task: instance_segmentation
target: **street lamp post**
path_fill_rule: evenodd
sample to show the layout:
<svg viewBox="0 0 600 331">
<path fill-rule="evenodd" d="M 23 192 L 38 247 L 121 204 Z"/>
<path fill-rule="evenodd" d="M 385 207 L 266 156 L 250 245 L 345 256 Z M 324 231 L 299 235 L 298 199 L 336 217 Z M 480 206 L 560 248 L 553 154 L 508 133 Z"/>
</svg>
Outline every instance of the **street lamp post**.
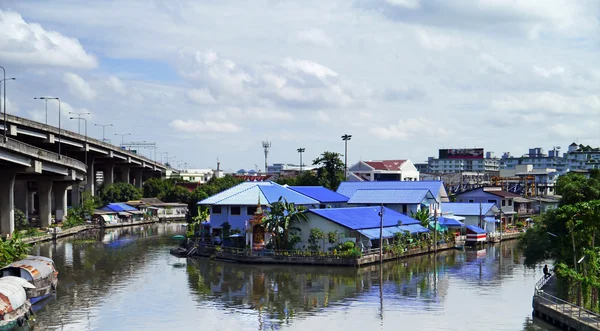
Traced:
<svg viewBox="0 0 600 331">
<path fill-rule="evenodd" d="M 45 123 L 47 126 L 48 122 L 48 111 L 47 104 L 48 106 L 47 101 L 49 100 L 45 99 L 44 98 L 45 104 Z M 34 99 L 40 99 L 42 98 L 34 97 Z"/>
<path fill-rule="evenodd" d="M 297 150 L 300 155 L 300 173 L 302 173 L 303 168 L 302 153 L 305 152 L 305 148 L 298 148 Z"/>
<path fill-rule="evenodd" d="M 59 107 L 58 108 L 58 122 L 59 126 L 58 127 L 59 131 L 58 136 L 58 153 L 60 158 L 61 156 L 61 103 L 59 98 L 57 97 L 40 97 L 37 99 L 46 100 L 57 100 L 58 102 Z"/>
<path fill-rule="evenodd" d="M 3 78 L 0 82 L 4 83 L 3 102 L 4 122 L 4 140 L 6 143 L 7 139 L 7 115 L 6 110 L 7 106 L 6 101 L 6 81 L 9 80 L 16 80 L 16 78 L 8 78 L 7 80 L 5 70 L 1 65 L 0 67 L 3 71 Z"/>
<path fill-rule="evenodd" d="M 128 136 L 132 134 L 131 133 L 127 133 L 123 134 L 115 133 L 116 136 L 121 136 L 122 140 L 121 138 L 121 147 L 123 147 L 124 143 L 124 136 Z"/>
<path fill-rule="evenodd" d="M 344 177 L 345 179 L 347 175 L 347 145 L 349 140 L 351 140 L 352 135 L 345 134 L 341 137 L 344 142 L 345 140 L 345 147 L 344 160 L 345 158 L 344 164 L 345 168 Z"/>
<path fill-rule="evenodd" d="M 80 122 L 82 115 L 90 115 L 90 113 L 88 112 L 69 112 L 69 114 L 79 115 L 74 119 L 80 118 L 78 120 L 78 134 L 80 134 Z M 87 134 L 86 135 L 87 137 Z"/>
<path fill-rule="evenodd" d="M 112 128 L 113 124 L 94 124 L 94 126 L 100 126 L 102 127 L 103 137 L 102 135 L 102 140 L 103 142 L 107 142 L 107 140 L 105 138 L 105 129 L 107 126 L 111 126 Z"/>
<path fill-rule="evenodd" d="M 79 124 L 79 121 L 83 120 L 85 125 L 85 144 L 84 148 L 85 158 L 85 162 L 86 166 L 88 164 L 87 149 L 87 121 L 85 118 L 81 117 L 70 117 L 70 119 L 77 119 Z"/>
</svg>

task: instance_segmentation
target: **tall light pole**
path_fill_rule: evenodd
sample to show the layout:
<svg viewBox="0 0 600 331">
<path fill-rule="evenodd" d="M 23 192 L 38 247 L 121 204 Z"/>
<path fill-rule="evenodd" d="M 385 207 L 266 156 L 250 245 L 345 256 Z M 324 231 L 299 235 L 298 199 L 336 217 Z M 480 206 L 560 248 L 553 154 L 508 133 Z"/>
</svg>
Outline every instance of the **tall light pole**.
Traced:
<svg viewBox="0 0 600 331">
<path fill-rule="evenodd" d="M 107 126 L 111 126 L 112 128 L 113 124 L 94 124 L 94 126 L 100 126 L 102 127 L 103 137 L 102 135 L 102 140 L 103 142 L 107 142 L 107 139 L 105 139 L 105 129 Z"/>
<path fill-rule="evenodd" d="M 116 133 L 113 135 L 120 136 L 121 136 L 122 140 L 121 138 L 121 148 L 124 144 L 124 136 L 128 136 L 132 134 L 131 133 L 127 133 L 123 134 Z"/>
<path fill-rule="evenodd" d="M 303 168 L 302 153 L 305 152 L 305 148 L 298 148 L 297 150 L 300 155 L 300 173 L 302 173 Z"/>
<path fill-rule="evenodd" d="M 345 179 L 347 176 L 347 145 L 349 140 L 351 140 L 352 135 L 344 134 L 341 138 L 345 143 L 345 147 L 344 160 L 345 158 L 344 164 L 345 168 L 344 177 Z"/>
<path fill-rule="evenodd" d="M 87 150 L 87 121 L 85 118 L 81 117 L 70 117 L 70 119 L 77 119 L 79 124 L 79 121 L 83 120 L 85 125 L 85 144 L 84 148 L 85 154 L 85 164 L 88 165 Z"/>
<path fill-rule="evenodd" d="M 4 119 L 4 140 L 6 143 L 7 139 L 7 114 L 6 110 L 7 106 L 6 101 L 6 81 L 11 80 L 16 80 L 16 78 L 8 78 L 7 80 L 5 70 L 1 65 L 0 68 L 2 68 L 3 72 L 3 78 L 0 82 L 4 83 L 3 101 L 4 107 L 3 105 Z"/>
<path fill-rule="evenodd" d="M 48 101 L 47 99 L 43 99 L 45 102 L 45 124 L 48 125 L 48 105 L 47 101 Z M 34 99 L 40 99 L 42 98 L 34 97 Z"/>
<path fill-rule="evenodd" d="M 48 100 L 57 100 L 58 102 L 59 107 L 58 108 L 58 122 L 59 126 L 58 141 L 58 150 L 59 158 L 61 155 L 61 103 L 59 98 L 57 97 L 40 97 L 37 99 Z M 6 124 L 6 119 L 5 122 Z"/>
<path fill-rule="evenodd" d="M 88 112 L 69 112 L 69 114 L 79 115 L 74 119 L 80 118 L 78 120 L 78 134 L 80 134 L 80 122 L 82 115 L 90 115 L 90 113 Z M 86 135 L 87 137 L 87 132 Z"/>
</svg>

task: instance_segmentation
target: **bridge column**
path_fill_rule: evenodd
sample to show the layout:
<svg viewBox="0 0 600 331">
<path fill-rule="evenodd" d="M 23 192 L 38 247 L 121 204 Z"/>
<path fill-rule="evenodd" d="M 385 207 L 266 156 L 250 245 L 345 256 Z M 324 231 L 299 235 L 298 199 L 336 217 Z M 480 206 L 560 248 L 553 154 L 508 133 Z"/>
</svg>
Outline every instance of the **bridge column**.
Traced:
<svg viewBox="0 0 600 331">
<path fill-rule="evenodd" d="M 5 170 L 0 175 L 0 226 L 2 235 L 10 235 L 14 230 L 14 193 L 15 177 L 15 173 L 9 170 Z"/>
<path fill-rule="evenodd" d="M 28 215 L 31 214 L 35 214 L 36 210 L 35 209 L 35 196 L 36 192 L 28 192 L 27 198 L 28 200 Z"/>
<path fill-rule="evenodd" d="M 87 169 L 86 178 L 85 190 L 89 192 L 91 196 L 95 196 L 95 175 L 94 158 L 90 158 L 88 161 Z"/>
<path fill-rule="evenodd" d="M 56 221 L 63 221 L 67 214 L 67 188 L 69 185 L 68 183 L 60 182 L 54 182 L 53 185 L 52 190 L 54 194 L 55 216 Z"/>
<path fill-rule="evenodd" d="M 71 193 L 71 207 L 78 207 L 80 204 L 81 198 L 80 191 L 80 187 L 78 183 L 75 183 L 71 185 L 70 195 Z"/>
<path fill-rule="evenodd" d="M 114 182 L 114 164 L 110 163 L 108 163 L 104 165 L 103 186 L 107 187 L 113 184 Z"/>
<path fill-rule="evenodd" d="M 143 184 L 143 169 L 135 169 L 134 172 L 134 176 L 135 186 L 140 189 L 142 188 Z"/>
<path fill-rule="evenodd" d="M 121 182 L 130 183 L 130 167 L 126 166 L 121 166 L 123 167 L 120 167 L 121 178 L 120 179 Z"/>
<path fill-rule="evenodd" d="M 38 181 L 38 199 L 39 205 L 40 227 L 49 227 L 51 220 L 51 208 L 52 186 L 53 184 L 51 179 L 43 179 Z"/>
<path fill-rule="evenodd" d="M 25 215 L 28 220 L 29 212 L 29 195 L 27 181 L 15 181 L 14 197 L 15 199 L 15 207 L 22 211 Z"/>
</svg>

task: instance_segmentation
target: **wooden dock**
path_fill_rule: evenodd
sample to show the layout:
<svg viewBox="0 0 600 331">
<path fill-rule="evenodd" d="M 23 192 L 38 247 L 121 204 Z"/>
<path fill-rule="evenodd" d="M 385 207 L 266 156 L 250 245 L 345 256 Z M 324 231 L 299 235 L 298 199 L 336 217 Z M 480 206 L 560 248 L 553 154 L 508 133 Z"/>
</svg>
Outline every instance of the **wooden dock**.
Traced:
<svg viewBox="0 0 600 331">
<path fill-rule="evenodd" d="M 561 299 L 556 296 L 556 279 L 553 275 L 548 278 L 542 278 L 536 285 L 533 300 L 533 305 L 534 315 L 543 319 L 547 322 L 566 330 L 589 331 L 600 330 L 600 315 L 590 311 L 584 308 L 568 302 Z"/>
</svg>

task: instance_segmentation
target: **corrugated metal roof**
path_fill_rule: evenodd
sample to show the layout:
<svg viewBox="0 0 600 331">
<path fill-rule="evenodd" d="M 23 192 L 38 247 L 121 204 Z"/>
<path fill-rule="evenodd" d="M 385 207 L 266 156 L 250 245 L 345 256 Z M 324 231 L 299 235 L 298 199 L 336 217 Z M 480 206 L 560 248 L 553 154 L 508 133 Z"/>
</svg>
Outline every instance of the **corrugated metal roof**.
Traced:
<svg viewBox="0 0 600 331">
<path fill-rule="evenodd" d="M 289 188 L 304 195 L 305 195 L 322 203 L 335 203 L 346 202 L 350 199 L 343 195 L 333 191 L 321 186 L 289 186 Z"/>
<path fill-rule="evenodd" d="M 116 212 L 131 211 L 138 211 L 137 209 L 124 203 L 109 203 L 108 205 L 100 209 L 105 210 L 111 210 Z"/>
<path fill-rule="evenodd" d="M 26 303 L 27 299 L 26 297 L 26 293 L 23 287 L 19 282 L 9 278 L 0 278 L 0 315 L 2 314 L 9 313 L 17 309 Z"/>
<path fill-rule="evenodd" d="M 463 203 L 449 202 L 447 203 L 442 203 L 441 206 L 443 212 L 451 212 L 455 215 L 464 216 L 480 216 L 480 203 Z M 481 203 L 481 214 L 484 215 L 488 214 L 496 205 L 493 203 Z"/>
<path fill-rule="evenodd" d="M 486 233 L 485 230 L 478 227 L 474 225 L 470 225 L 466 227 L 468 231 L 478 234 L 484 234 Z"/>
<path fill-rule="evenodd" d="M 409 232 L 410 234 L 421 233 L 426 233 L 430 231 L 419 224 L 411 224 L 413 225 L 394 226 L 388 227 L 384 227 L 382 233 L 383 238 L 391 238 L 395 237 L 396 233 L 403 232 Z M 380 239 L 380 228 L 371 228 L 369 229 L 363 229 L 357 231 L 371 240 Z"/>
<path fill-rule="evenodd" d="M 393 189 L 400 190 L 404 189 L 413 190 L 425 189 L 430 191 L 438 200 L 440 192 L 444 187 L 442 181 L 374 181 L 350 182 L 346 181 L 341 183 L 336 192 L 349 197 L 351 197 L 357 190 L 380 189 Z"/>
<path fill-rule="evenodd" d="M 52 260 L 46 257 L 36 256 L 31 256 L 19 261 L 11 263 L 10 265 L 0 270 L 11 268 L 16 268 L 26 270 L 32 277 L 34 281 L 48 276 L 52 274 L 56 271 Z"/>
<path fill-rule="evenodd" d="M 359 189 L 352 195 L 348 201 L 349 204 L 375 204 L 373 203 L 382 204 L 380 203 L 389 204 L 419 204 L 427 197 L 434 198 L 430 191 L 426 189 L 415 190 L 405 189 Z"/>
<path fill-rule="evenodd" d="M 320 204 L 317 200 L 308 197 L 293 190 L 272 182 L 244 182 L 199 202 L 198 205 L 257 205 L 259 197 L 262 203 L 274 203 L 281 197 L 286 198 L 288 202 L 300 205 Z"/>
<path fill-rule="evenodd" d="M 426 233 L 430 232 L 429 229 L 428 229 L 424 227 L 419 224 L 412 224 L 408 225 L 403 225 L 398 227 L 403 231 L 404 231 L 408 232 L 412 234 L 419 233 Z"/>
<path fill-rule="evenodd" d="M 461 227 L 465 224 L 455 219 L 448 217 L 439 217 L 437 220 L 438 224 L 442 226 L 453 227 Z"/>
<path fill-rule="evenodd" d="M 375 228 L 380 226 L 380 218 L 379 213 L 381 209 L 380 207 L 354 207 L 350 208 L 311 209 L 308 211 L 338 224 L 353 230 Z M 396 226 L 400 223 L 404 225 L 407 224 L 419 224 L 419 221 L 408 216 L 384 207 L 383 227 Z"/>
</svg>

